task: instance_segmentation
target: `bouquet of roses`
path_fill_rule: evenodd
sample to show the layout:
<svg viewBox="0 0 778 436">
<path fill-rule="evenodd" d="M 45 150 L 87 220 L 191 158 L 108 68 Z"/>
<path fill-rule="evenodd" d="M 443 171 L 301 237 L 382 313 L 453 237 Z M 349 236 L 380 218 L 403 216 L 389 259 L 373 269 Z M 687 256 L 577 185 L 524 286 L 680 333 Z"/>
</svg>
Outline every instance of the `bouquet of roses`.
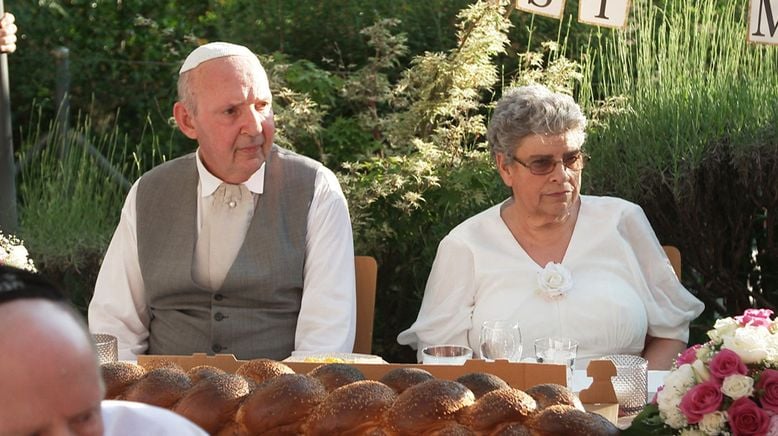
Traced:
<svg viewBox="0 0 778 436">
<path fill-rule="evenodd" d="M 21 240 L 13 236 L 7 236 L 0 233 L 0 265 L 6 265 L 35 272 L 36 268 Z"/>
<path fill-rule="evenodd" d="M 631 426 L 624 434 L 677 435 L 765 435 L 778 436 L 778 321 L 771 319 L 772 311 L 765 309 L 748 309 L 743 315 L 718 320 L 708 333 L 709 341 L 701 345 L 695 345 L 679 355 L 672 370 L 666 377 L 654 400 L 633 421 Z"/>
</svg>

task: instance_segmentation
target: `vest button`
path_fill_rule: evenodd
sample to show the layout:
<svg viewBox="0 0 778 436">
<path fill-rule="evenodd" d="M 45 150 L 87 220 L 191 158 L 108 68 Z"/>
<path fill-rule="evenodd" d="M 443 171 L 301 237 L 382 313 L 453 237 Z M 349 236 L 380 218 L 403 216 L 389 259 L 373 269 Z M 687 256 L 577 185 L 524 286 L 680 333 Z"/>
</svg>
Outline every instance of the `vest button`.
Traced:
<svg viewBox="0 0 778 436">
<path fill-rule="evenodd" d="M 214 297 L 215 300 L 218 301 L 222 301 L 224 298 L 225 297 L 221 294 L 215 294 Z"/>
<path fill-rule="evenodd" d="M 221 312 L 217 312 L 214 316 L 214 319 L 217 321 L 221 321 L 226 318 Z"/>
<path fill-rule="evenodd" d="M 212 347 L 212 350 L 217 353 L 223 350 L 225 348 L 218 344 L 214 344 Z"/>
<path fill-rule="evenodd" d="M 228 202 L 228 203 L 229 208 L 235 208 L 237 206 L 237 202 L 233 200 L 232 200 Z"/>
</svg>

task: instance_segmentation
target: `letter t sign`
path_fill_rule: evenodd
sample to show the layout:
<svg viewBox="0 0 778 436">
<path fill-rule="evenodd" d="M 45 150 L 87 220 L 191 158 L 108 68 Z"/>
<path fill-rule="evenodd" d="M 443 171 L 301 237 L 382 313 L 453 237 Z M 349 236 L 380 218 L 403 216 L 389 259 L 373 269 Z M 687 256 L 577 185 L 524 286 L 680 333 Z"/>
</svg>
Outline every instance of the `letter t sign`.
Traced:
<svg viewBox="0 0 778 436">
<path fill-rule="evenodd" d="M 579 9 L 579 22 L 605 27 L 616 28 L 620 28 L 625 27 L 630 8 L 630 0 L 580 0 Z"/>
</svg>

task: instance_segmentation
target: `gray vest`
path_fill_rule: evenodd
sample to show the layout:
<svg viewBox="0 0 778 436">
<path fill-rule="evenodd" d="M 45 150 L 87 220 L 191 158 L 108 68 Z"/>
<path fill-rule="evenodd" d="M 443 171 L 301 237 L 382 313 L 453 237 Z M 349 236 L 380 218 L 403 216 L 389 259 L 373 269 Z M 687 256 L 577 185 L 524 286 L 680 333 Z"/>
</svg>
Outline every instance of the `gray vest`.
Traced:
<svg viewBox="0 0 778 436">
<path fill-rule="evenodd" d="M 191 154 L 172 160 L 149 171 L 139 181 L 136 206 L 138 255 L 150 317 L 148 354 L 188 355 L 197 352 L 234 354 L 239 360 L 262 357 L 280 360 L 289 356 L 294 348 L 294 339 L 302 294 L 308 212 L 314 193 L 315 175 L 320 163 L 274 145 L 266 164 L 264 193 L 260 196 L 244 242 L 220 289 L 216 292 L 200 287 L 192 281 L 192 266 L 197 234 L 197 192 L 198 178 L 195 155 Z"/>
</svg>

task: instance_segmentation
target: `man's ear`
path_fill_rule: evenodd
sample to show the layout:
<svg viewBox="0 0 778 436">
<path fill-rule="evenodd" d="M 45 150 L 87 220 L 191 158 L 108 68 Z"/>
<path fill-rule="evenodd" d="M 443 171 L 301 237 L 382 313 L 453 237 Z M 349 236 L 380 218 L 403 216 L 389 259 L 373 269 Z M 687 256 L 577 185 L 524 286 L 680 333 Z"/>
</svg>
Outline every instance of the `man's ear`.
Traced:
<svg viewBox="0 0 778 436">
<path fill-rule="evenodd" d="M 175 102 L 173 110 L 173 116 L 179 128 L 185 136 L 191 139 L 197 139 L 197 132 L 192 122 L 192 115 L 185 105 L 181 102 Z"/>
</svg>

